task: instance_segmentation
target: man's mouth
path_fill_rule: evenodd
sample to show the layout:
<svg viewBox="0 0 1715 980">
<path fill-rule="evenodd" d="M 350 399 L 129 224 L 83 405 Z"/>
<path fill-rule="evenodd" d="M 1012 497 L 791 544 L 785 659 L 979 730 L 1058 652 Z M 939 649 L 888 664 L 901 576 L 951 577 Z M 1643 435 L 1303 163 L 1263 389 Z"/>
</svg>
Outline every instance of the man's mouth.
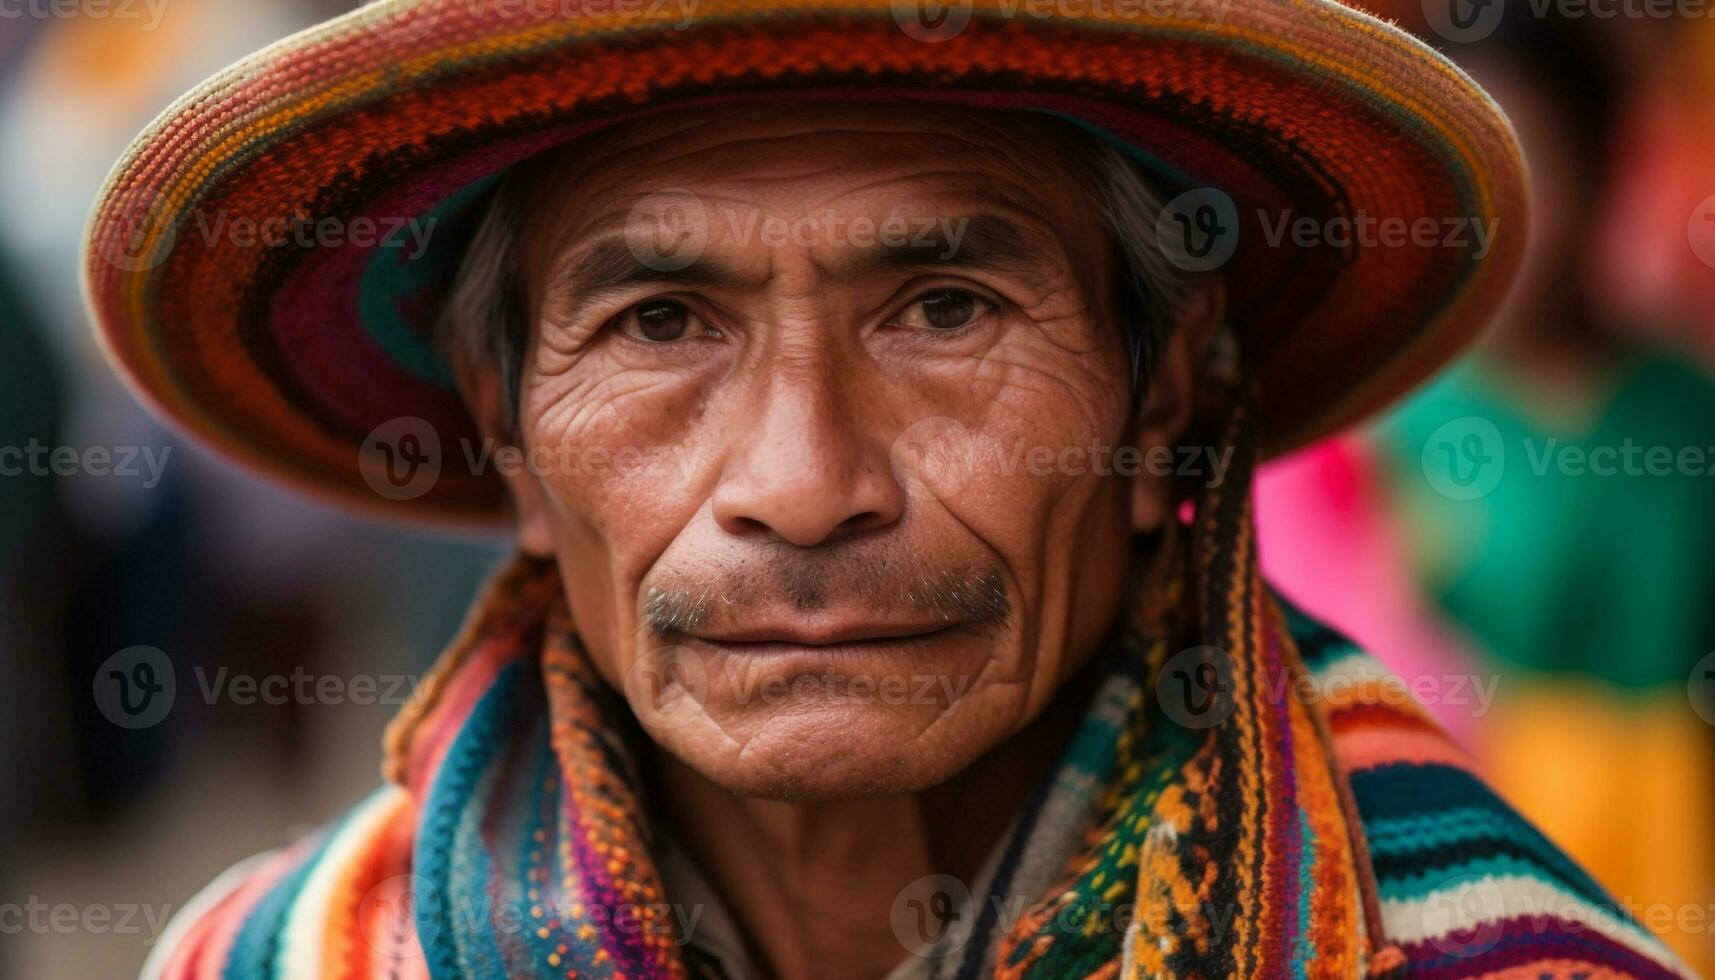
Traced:
<svg viewBox="0 0 1715 980">
<path fill-rule="evenodd" d="M 725 629 L 707 629 L 690 632 L 688 636 L 720 649 L 757 654 L 795 651 L 807 648 L 824 648 L 831 651 L 851 647 L 884 647 L 919 643 L 966 624 L 944 622 L 918 623 L 830 622 L 822 623 L 753 624 Z"/>
<path fill-rule="evenodd" d="M 723 563 L 721 574 L 686 578 L 668 571 L 653 574 L 640 595 L 640 623 L 661 641 L 694 640 L 716 647 L 761 649 L 771 645 L 801 649 L 918 644 L 939 634 L 997 624 L 1007 619 L 1011 604 L 1001 571 L 983 564 L 931 566 L 910 556 L 884 552 L 837 552 L 830 557 L 806 556 L 795 551 L 769 556 L 747 566 Z"/>
</svg>

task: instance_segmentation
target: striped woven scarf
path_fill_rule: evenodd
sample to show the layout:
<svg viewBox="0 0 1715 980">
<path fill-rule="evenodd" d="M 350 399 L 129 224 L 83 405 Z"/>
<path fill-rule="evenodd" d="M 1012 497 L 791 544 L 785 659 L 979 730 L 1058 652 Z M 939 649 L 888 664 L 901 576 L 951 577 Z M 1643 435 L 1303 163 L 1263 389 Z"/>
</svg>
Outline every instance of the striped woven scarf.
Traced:
<svg viewBox="0 0 1715 980">
<path fill-rule="evenodd" d="M 1238 451 L 1230 479 L 1202 494 L 1187 532 L 1153 544 L 1170 574 L 1137 584 L 1130 614 L 1101 658 L 1108 676 L 1059 767 L 1026 807 L 977 889 L 992 896 L 922 954 L 910 976 L 958 978 L 1489 976 L 1675 976 L 1670 957 L 1549 846 L 1469 777 L 1457 753 L 1416 709 L 1376 695 L 1385 675 L 1364 673 L 1335 700 L 1283 695 L 1314 679 L 1302 661 L 1291 615 L 1262 586 L 1254 556 L 1248 473 L 1253 455 Z M 496 577 L 419 696 L 388 733 L 388 785 L 320 838 L 236 868 L 191 909 L 145 976 L 175 978 L 569 977 L 644 978 L 722 975 L 664 886 L 633 752 L 643 734 L 582 653 L 551 564 L 520 560 Z M 1370 790 L 1392 877 L 1378 889 L 1349 775 L 1359 769 Z M 1388 781 L 1430 779 L 1457 792 L 1458 817 L 1424 818 L 1433 802 L 1386 791 Z M 1587 917 L 1575 931 L 1560 918 L 1519 919 L 1513 899 L 1546 893 Z M 1045 824 L 1080 819 L 1070 847 L 1045 874 L 1020 870 L 1041 860 Z M 1469 909 L 1472 879 L 1501 897 L 1497 907 Z M 1321 664 L 1360 656 L 1323 639 L 1314 655 Z M 1243 407 L 1228 422 L 1229 445 L 1246 445 Z M 1483 862 L 1504 850 L 1506 878 Z M 1430 914 L 1441 900 L 1450 903 L 1440 924 Z M 1470 837 L 1452 853 L 1440 842 Z"/>
</svg>

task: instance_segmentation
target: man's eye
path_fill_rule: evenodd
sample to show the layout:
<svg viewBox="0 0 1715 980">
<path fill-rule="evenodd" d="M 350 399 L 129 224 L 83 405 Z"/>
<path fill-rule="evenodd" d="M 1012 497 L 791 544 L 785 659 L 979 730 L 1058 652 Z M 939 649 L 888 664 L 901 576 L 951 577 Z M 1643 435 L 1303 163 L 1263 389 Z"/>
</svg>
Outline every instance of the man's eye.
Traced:
<svg viewBox="0 0 1715 980">
<path fill-rule="evenodd" d="M 633 306 L 618 317 L 615 324 L 626 334 L 636 339 L 652 343 L 669 343 L 701 335 L 712 336 L 717 335 L 684 304 L 673 300 L 650 300 Z"/>
<path fill-rule="evenodd" d="M 939 331 L 953 331 L 978 320 L 992 308 L 992 303 L 980 296 L 965 289 L 947 288 L 925 294 L 903 310 L 894 320 L 895 325 Z"/>
</svg>

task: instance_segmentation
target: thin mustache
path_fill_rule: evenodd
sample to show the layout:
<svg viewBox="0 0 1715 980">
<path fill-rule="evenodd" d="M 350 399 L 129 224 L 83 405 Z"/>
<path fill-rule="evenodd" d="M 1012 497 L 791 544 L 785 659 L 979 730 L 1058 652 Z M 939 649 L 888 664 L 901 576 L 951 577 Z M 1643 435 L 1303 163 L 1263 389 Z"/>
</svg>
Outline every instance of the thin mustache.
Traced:
<svg viewBox="0 0 1715 980">
<path fill-rule="evenodd" d="M 645 625 L 659 636 L 694 633 L 715 623 L 746 619 L 748 611 L 786 600 L 798 612 L 813 613 L 840 602 L 897 615 L 902 609 L 938 622 L 979 624 L 999 621 L 1009 615 L 1011 605 L 1002 574 L 995 568 L 950 568 L 931 571 L 908 571 L 891 563 L 843 561 L 810 565 L 773 562 L 741 573 L 727 568 L 716 580 L 682 584 L 651 584 L 646 588 L 641 614 Z"/>
</svg>

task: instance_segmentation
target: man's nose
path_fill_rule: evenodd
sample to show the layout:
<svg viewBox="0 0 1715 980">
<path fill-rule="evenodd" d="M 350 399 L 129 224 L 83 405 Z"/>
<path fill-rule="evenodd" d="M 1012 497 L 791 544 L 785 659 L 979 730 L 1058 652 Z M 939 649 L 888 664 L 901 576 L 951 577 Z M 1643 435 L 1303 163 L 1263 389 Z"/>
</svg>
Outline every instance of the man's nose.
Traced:
<svg viewBox="0 0 1715 980">
<path fill-rule="evenodd" d="M 736 441 L 713 499 L 713 513 L 722 530 L 739 536 L 771 536 L 797 546 L 806 547 L 886 527 L 901 518 L 907 494 L 894 475 L 886 442 L 868 437 L 865 423 L 852 409 L 850 394 L 837 380 L 819 371 L 815 377 L 776 377 L 771 379 Z"/>
</svg>

